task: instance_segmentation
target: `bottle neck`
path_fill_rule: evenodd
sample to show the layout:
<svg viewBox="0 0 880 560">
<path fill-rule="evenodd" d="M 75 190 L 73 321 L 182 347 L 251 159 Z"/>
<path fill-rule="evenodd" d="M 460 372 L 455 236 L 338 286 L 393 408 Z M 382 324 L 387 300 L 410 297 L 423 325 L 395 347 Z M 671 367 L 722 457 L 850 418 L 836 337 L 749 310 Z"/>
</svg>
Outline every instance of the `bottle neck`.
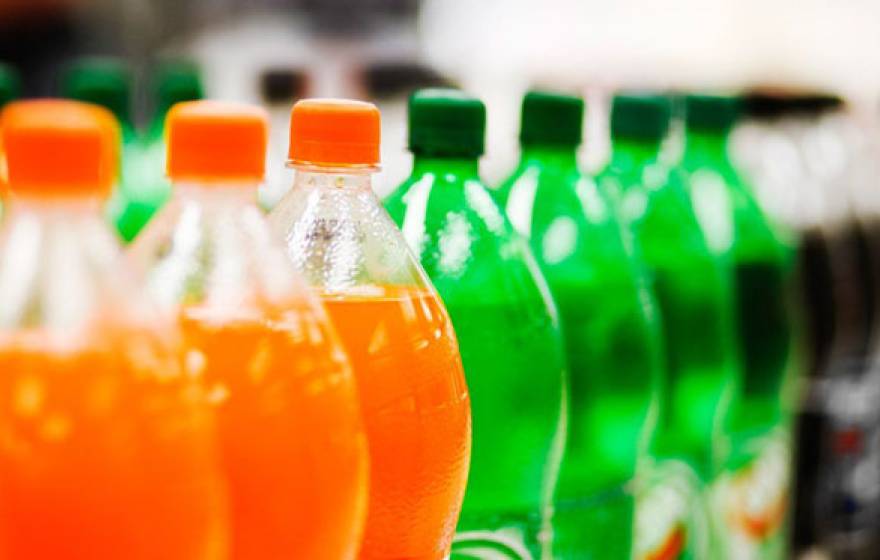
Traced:
<svg viewBox="0 0 880 560">
<path fill-rule="evenodd" d="M 662 143 L 662 139 L 646 139 L 622 137 L 612 139 L 612 165 L 625 167 L 641 165 L 657 160 L 660 154 Z"/>
<path fill-rule="evenodd" d="M 9 204 L 11 212 L 24 212 L 36 214 L 50 218 L 55 217 L 92 216 L 100 219 L 104 197 L 97 195 L 74 195 L 66 196 L 60 195 L 48 196 L 32 194 L 21 194 L 13 193 Z"/>
<path fill-rule="evenodd" d="M 413 167 L 413 175 L 419 175 L 427 173 L 438 173 L 451 174 L 466 178 L 477 178 L 479 175 L 479 168 L 478 157 L 447 156 L 446 157 L 421 155 L 415 155 Z"/>
<path fill-rule="evenodd" d="M 338 167 L 303 165 L 292 165 L 295 170 L 294 188 L 305 188 L 338 191 L 342 189 L 352 192 L 372 192 L 372 175 L 378 170 L 374 166 L 342 166 Z"/>
<path fill-rule="evenodd" d="M 727 159 L 727 154 L 728 134 L 724 131 L 712 131 L 688 129 L 685 144 L 685 158 L 702 157 L 721 159 Z"/>
<path fill-rule="evenodd" d="M 209 181 L 177 180 L 172 183 L 175 196 L 185 199 L 208 203 L 214 203 L 224 201 L 232 202 L 238 205 L 256 204 L 256 196 L 259 185 L 259 181 L 249 180 Z"/>
<path fill-rule="evenodd" d="M 520 165 L 536 164 L 545 165 L 561 168 L 577 169 L 577 146 L 530 145 L 523 145 L 521 148 L 521 154 Z"/>
</svg>

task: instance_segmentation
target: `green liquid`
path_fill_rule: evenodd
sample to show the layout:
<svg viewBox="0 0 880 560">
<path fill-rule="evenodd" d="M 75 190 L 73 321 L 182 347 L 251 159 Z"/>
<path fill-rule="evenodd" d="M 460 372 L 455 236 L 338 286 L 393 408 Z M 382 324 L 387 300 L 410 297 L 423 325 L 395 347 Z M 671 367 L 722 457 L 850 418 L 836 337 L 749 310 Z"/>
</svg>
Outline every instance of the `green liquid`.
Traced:
<svg viewBox="0 0 880 560">
<path fill-rule="evenodd" d="M 652 438 L 658 403 L 658 379 L 661 373 L 661 341 L 651 298 L 611 207 L 592 181 L 578 171 L 574 147 L 524 147 L 521 165 L 494 193 L 519 231 L 528 238 L 558 306 L 570 377 L 569 429 L 559 482 L 554 501 L 553 532 L 553 557 L 562 559 L 627 558 L 631 557 L 635 508 L 634 477 Z"/>
<path fill-rule="evenodd" d="M 555 502 L 554 529 L 554 552 L 558 558 L 627 558 L 631 547 L 634 504 L 634 496 L 624 487 L 635 475 L 635 469 L 646 440 L 646 428 L 656 395 L 652 389 L 653 373 L 656 369 L 655 335 L 638 300 L 637 289 L 632 279 L 627 282 L 600 284 L 554 282 L 556 277 L 549 268 L 548 278 L 560 309 L 570 370 L 571 410 L 567 446 Z M 620 549 L 615 554 L 608 550 L 609 539 Z"/>
<path fill-rule="evenodd" d="M 749 413 L 749 422 L 757 425 L 764 424 L 764 428 L 769 430 L 781 420 L 780 400 L 792 333 L 789 314 L 786 306 L 785 273 L 779 264 L 771 261 L 759 262 L 736 262 L 735 271 L 738 302 L 737 309 L 739 338 L 743 360 L 742 405 Z"/>
<path fill-rule="evenodd" d="M 728 326 L 723 322 L 730 319 L 722 313 L 724 297 L 719 284 L 712 282 L 714 267 L 710 261 L 705 268 L 697 261 L 690 263 L 684 262 L 681 267 L 657 267 L 653 269 L 653 283 L 666 342 L 666 372 L 663 408 L 659 424 L 663 429 L 657 445 L 659 455 L 686 460 L 706 481 L 713 471 L 714 440 L 719 429 L 719 410 L 732 389 L 731 376 L 725 366 L 728 356 L 723 342 L 729 337 Z"/>
<path fill-rule="evenodd" d="M 515 304 L 480 304 L 481 293 L 445 300 L 456 331 L 472 401 L 473 441 L 469 479 L 458 531 L 505 527 L 522 529 L 525 544 L 534 555 L 540 553 L 538 534 L 546 501 L 552 492 L 547 469 L 558 462 L 547 458 L 559 453 L 554 447 L 558 442 L 564 359 L 560 353 L 556 329 L 543 309 L 543 300 L 536 299 Z M 532 374 L 538 367 L 547 376 L 536 383 Z"/>
</svg>

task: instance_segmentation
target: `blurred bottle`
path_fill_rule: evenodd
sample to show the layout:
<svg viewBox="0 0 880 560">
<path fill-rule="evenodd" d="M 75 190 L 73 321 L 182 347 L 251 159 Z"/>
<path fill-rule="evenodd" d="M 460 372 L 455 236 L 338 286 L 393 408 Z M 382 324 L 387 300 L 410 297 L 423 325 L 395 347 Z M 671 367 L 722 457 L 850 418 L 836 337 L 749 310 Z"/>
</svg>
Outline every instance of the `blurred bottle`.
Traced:
<svg viewBox="0 0 880 560">
<path fill-rule="evenodd" d="M 522 550 L 525 558 L 549 551 L 548 529 L 550 508 L 564 447 L 567 418 L 566 368 L 556 312 L 544 279 L 525 240 L 517 234 L 480 179 L 477 162 L 484 149 L 485 107 L 480 101 L 455 90 L 429 89 L 416 92 L 409 101 L 409 148 L 415 159 L 411 176 L 385 201 L 386 208 L 400 227 L 448 307 L 458 337 L 473 404 L 475 433 L 471 469 L 453 555 L 477 557 L 501 546 Z"/>
<path fill-rule="evenodd" d="M 866 284 L 864 234 L 853 216 L 849 195 L 846 147 L 837 133 L 825 127 L 819 128 L 820 118 L 840 103 L 824 96 L 784 94 L 754 94 L 745 100 L 749 118 L 742 130 L 737 132 L 734 152 L 754 184 L 756 193 L 763 206 L 795 235 L 790 245 L 797 250 L 796 261 L 800 300 L 797 305 L 804 324 L 805 371 L 812 377 L 828 375 L 840 365 L 864 354 L 871 336 L 869 294 L 872 290 Z"/>
<path fill-rule="evenodd" d="M 599 177 L 599 184 L 614 200 L 635 244 L 637 256 L 641 259 L 656 298 L 665 341 L 666 375 L 662 392 L 658 429 L 652 451 L 657 471 L 667 475 L 652 477 L 661 488 L 646 488 L 637 527 L 646 529 L 638 537 L 637 555 L 650 555 L 675 540 L 675 533 L 683 533 L 684 542 L 692 544 L 697 556 L 705 549 L 706 532 L 705 517 L 693 509 L 699 506 L 699 493 L 714 480 L 725 441 L 724 431 L 739 375 L 733 335 L 732 284 L 729 269 L 710 252 L 689 200 L 681 172 L 669 166 L 661 148 L 669 126 L 671 105 L 667 96 L 647 94 L 616 94 L 611 115 L 612 160 Z M 668 522 L 673 506 L 663 504 L 678 494 L 679 521 L 660 532 L 651 526 Z"/>
<path fill-rule="evenodd" d="M 823 203 L 821 221 L 823 233 L 831 249 L 835 304 L 836 330 L 829 367 L 833 370 L 849 370 L 854 363 L 862 364 L 870 350 L 874 326 L 876 288 L 873 284 L 871 258 L 867 231 L 854 206 L 852 176 L 855 163 L 851 147 L 844 136 L 840 124 L 845 107 L 839 98 L 823 95 L 798 96 L 796 117 L 788 121 L 801 151 L 807 174 L 816 185 Z"/>
<path fill-rule="evenodd" d="M 19 96 L 21 87 L 20 77 L 16 69 L 6 64 L 0 63 L 0 111 L 7 104 L 15 99 Z M 2 141 L 0 141 L 0 216 L 2 216 L 3 204 L 8 196 L 7 183 L 7 171 Z"/>
<path fill-rule="evenodd" d="M 625 243 L 613 208 L 593 180 L 579 172 L 576 153 L 581 142 L 584 102 L 577 97 L 530 91 L 523 99 L 520 136 L 522 151 L 519 167 L 494 193 L 516 230 L 528 239 L 559 307 L 570 373 L 571 401 L 569 428 L 554 510 L 554 558 L 630 558 L 635 503 L 632 488 L 637 464 L 647 450 L 655 427 L 659 384 L 662 373 L 662 343 L 656 315 L 630 246 Z"/>
<path fill-rule="evenodd" d="M 832 554 L 873 558 L 878 542 L 863 535 L 876 531 L 876 525 L 864 522 L 878 509 L 878 483 L 866 487 L 864 473 L 874 467 L 875 446 L 865 444 L 877 427 L 864 419 L 876 417 L 858 412 L 861 395 L 876 392 L 876 368 L 873 364 L 877 331 L 878 242 L 875 236 L 876 174 L 871 169 L 877 156 L 864 139 L 854 138 L 851 119 L 838 97 L 791 92 L 750 94 L 746 99 L 748 121 L 735 135 L 734 151 L 767 201 L 786 201 L 776 206 L 797 240 L 796 249 L 798 311 L 805 378 L 796 393 L 793 544 L 797 552 L 822 542 Z"/>
<path fill-rule="evenodd" d="M 1 421 L 5 434 L 0 453 L 0 556 L 6 558 L 131 559 L 225 559 L 225 498 L 214 466 L 213 427 L 199 391 L 177 366 L 168 326 L 154 318 L 142 295 L 118 261 L 118 244 L 101 218 L 100 203 L 114 180 L 118 155 L 119 132 L 111 114 L 100 108 L 69 101 L 44 100 L 11 104 L 3 113 L 2 130 L 13 197 L 0 239 L 0 361 Z"/>
<path fill-rule="evenodd" d="M 166 114 L 175 103 L 201 99 L 204 95 L 199 71 L 196 65 L 186 61 L 178 60 L 164 62 L 157 67 L 153 74 L 152 83 L 154 99 L 154 113 L 145 133 L 133 147 L 126 166 L 129 175 L 123 185 L 123 194 L 115 211 L 115 224 L 125 242 L 132 241 L 154 215 L 165 203 L 171 195 L 171 186 L 165 175 L 166 146 L 164 134 Z"/>
<path fill-rule="evenodd" d="M 727 429 L 731 440 L 721 486 L 732 486 L 735 480 L 749 477 L 757 481 L 756 465 L 764 464 L 762 438 L 782 437 L 782 444 L 769 446 L 773 449 L 787 449 L 789 418 L 782 410 L 784 382 L 789 371 L 792 340 L 792 321 L 789 304 L 791 254 L 785 248 L 752 193 L 730 161 L 727 150 L 728 135 L 738 116 L 738 99 L 731 97 L 692 94 L 686 97 L 686 146 L 682 165 L 688 176 L 689 193 L 710 249 L 719 258 L 727 262 L 734 274 L 736 324 L 742 375 L 737 401 Z M 744 492 L 765 494 L 760 498 L 727 496 L 719 516 L 725 538 L 751 541 L 756 536 L 730 520 L 748 516 L 750 525 L 762 524 L 760 540 L 779 540 L 785 518 L 788 492 L 788 478 L 784 470 L 760 482 L 760 489 L 741 487 Z M 751 557 L 761 557 L 768 544 L 755 542 Z M 754 510 L 745 513 L 735 509 L 746 504 Z M 740 547 L 736 553 L 729 551 L 731 558 L 745 554 Z M 761 502 L 769 508 L 763 512 L 755 502 Z M 782 466 L 788 461 L 789 453 L 784 451 Z"/>
<path fill-rule="evenodd" d="M 174 197 L 132 245 L 130 255 L 146 274 L 148 286 L 161 305 L 178 317 L 184 338 L 191 375 L 202 380 L 216 410 L 223 467 L 230 487 L 231 531 L 231 557 L 242 559 L 274 558 L 355 559 L 360 543 L 367 506 L 367 453 L 351 368 L 324 314 L 294 272 L 281 246 L 276 247 L 256 201 L 257 186 L 263 179 L 268 121 L 264 112 L 252 106 L 206 101 L 178 103 L 168 115 L 168 175 L 174 183 Z"/>
<path fill-rule="evenodd" d="M 91 103 L 104 107 L 113 113 L 120 125 L 122 133 L 121 167 L 117 185 L 113 189 L 107 210 L 110 220 L 117 224 L 123 219 L 133 185 L 137 179 L 140 166 L 141 149 L 136 130 L 131 117 L 132 77 L 129 69 L 122 60 L 106 57 L 87 57 L 78 59 L 67 68 L 62 77 L 60 90 L 63 97 Z"/>
<path fill-rule="evenodd" d="M 304 71 L 293 68 L 272 68 L 261 74 L 261 95 L 264 104 L 269 112 L 269 137 L 266 180 L 258 193 L 260 205 L 267 211 L 271 210 L 290 188 L 293 178 L 293 170 L 287 166 L 287 147 L 289 132 L 290 109 L 295 102 L 307 94 L 307 79 Z"/>
<path fill-rule="evenodd" d="M 371 466 L 370 493 L 366 530 L 361 559 L 411 558 L 438 559 L 448 556 L 465 489 L 471 442 L 470 403 L 453 326 L 442 302 L 371 189 L 371 178 L 379 161 L 379 112 L 372 104 L 343 100 L 303 100 L 294 105 L 291 115 L 290 160 L 296 170 L 294 185 L 269 216 L 274 228 L 287 243 L 288 254 L 310 284 L 318 290 L 354 366 L 368 438 Z"/>
</svg>

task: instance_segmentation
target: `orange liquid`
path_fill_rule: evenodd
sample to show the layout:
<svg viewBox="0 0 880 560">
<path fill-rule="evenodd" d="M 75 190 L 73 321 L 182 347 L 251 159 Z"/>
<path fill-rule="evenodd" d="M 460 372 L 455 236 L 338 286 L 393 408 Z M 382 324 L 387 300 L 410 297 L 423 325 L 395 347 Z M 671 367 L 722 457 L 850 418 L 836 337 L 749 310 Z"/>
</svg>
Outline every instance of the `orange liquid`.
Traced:
<svg viewBox="0 0 880 560">
<path fill-rule="evenodd" d="M 47 353 L 43 336 L 36 334 L 15 335 L 0 342 L 0 558 L 38 560 L 169 559 L 184 560 L 224 558 L 225 513 L 222 486 L 214 470 L 213 425 L 197 405 L 200 396 L 168 359 L 160 358 L 146 338 L 130 332 L 118 334 L 126 343 L 103 336 L 98 343 L 70 354 Z M 126 358 L 123 343 L 132 351 Z"/>
<path fill-rule="evenodd" d="M 310 310 L 282 314 L 266 311 L 236 320 L 214 320 L 197 308 L 183 311 L 182 327 L 189 352 L 187 359 L 188 368 L 200 371 L 210 399 L 216 404 L 219 439 L 229 488 L 231 512 L 230 550 L 232 559 L 264 560 L 300 558 L 337 560 L 356 557 L 365 521 L 368 476 L 366 443 L 358 408 L 354 381 L 335 340 L 327 338 L 326 328 L 316 321 Z"/>
<path fill-rule="evenodd" d="M 429 291 L 385 288 L 383 295 L 372 297 L 327 295 L 324 302 L 353 364 L 367 433 L 371 465 L 369 506 L 364 541 L 360 557 L 364 559 L 438 559 L 448 555 L 464 493 L 470 454 L 470 404 L 457 344 L 448 315 L 437 297 Z"/>
</svg>

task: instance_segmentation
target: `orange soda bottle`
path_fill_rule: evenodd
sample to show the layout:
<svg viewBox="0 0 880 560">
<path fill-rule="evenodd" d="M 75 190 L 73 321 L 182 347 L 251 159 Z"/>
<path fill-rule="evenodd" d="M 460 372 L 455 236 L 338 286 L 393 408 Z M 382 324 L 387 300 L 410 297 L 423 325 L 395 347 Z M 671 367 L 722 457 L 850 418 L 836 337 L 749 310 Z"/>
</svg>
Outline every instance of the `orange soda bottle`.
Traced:
<svg viewBox="0 0 880 560">
<path fill-rule="evenodd" d="M 1 126 L 12 198 L 0 237 L 0 536 L 0 558 L 37 560 L 170 559 L 225 559 L 225 498 L 216 467 L 212 422 L 195 385 L 180 371 L 170 326 L 151 313 L 135 283 L 120 264 L 118 242 L 102 219 L 101 204 L 115 178 L 120 133 L 112 115 L 103 109 L 74 101 L 44 100 L 11 103 L 4 109 Z"/>
<path fill-rule="evenodd" d="M 303 100 L 292 107 L 290 160 L 297 173 L 293 186 L 270 216 L 270 223 L 286 239 L 288 254 L 311 285 L 318 289 L 354 367 L 367 434 L 371 465 L 369 508 L 361 559 L 438 559 L 448 556 L 464 493 L 470 454 L 471 430 L 470 403 L 455 335 L 444 305 L 409 250 L 403 238 L 371 190 L 371 176 L 379 161 L 379 112 L 372 104 L 342 100 Z"/>
<path fill-rule="evenodd" d="M 256 202 L 257 188 L 263 180 L 268 120 L 262 108 L 207 100 L 175 104 L 167 118 L 167 172 L 173 183 L 173 199 L 135 241 L 129 255 L 147 278 L 147 287 L 164 309 L 177 315 L 185 341 L 187 371 L 204 382 L 205 390 L 217 413 L 222 462 L 229 486 L 231 517 L 230 549 L 233 560 L 285 559 L 334 560 L 355 558 L 365 523 L 368 477 L 367 450 L 354 381 L 348 361 L 318 301 L 297 275 L 280 243 L 276 243 Z"/>
</svg>

